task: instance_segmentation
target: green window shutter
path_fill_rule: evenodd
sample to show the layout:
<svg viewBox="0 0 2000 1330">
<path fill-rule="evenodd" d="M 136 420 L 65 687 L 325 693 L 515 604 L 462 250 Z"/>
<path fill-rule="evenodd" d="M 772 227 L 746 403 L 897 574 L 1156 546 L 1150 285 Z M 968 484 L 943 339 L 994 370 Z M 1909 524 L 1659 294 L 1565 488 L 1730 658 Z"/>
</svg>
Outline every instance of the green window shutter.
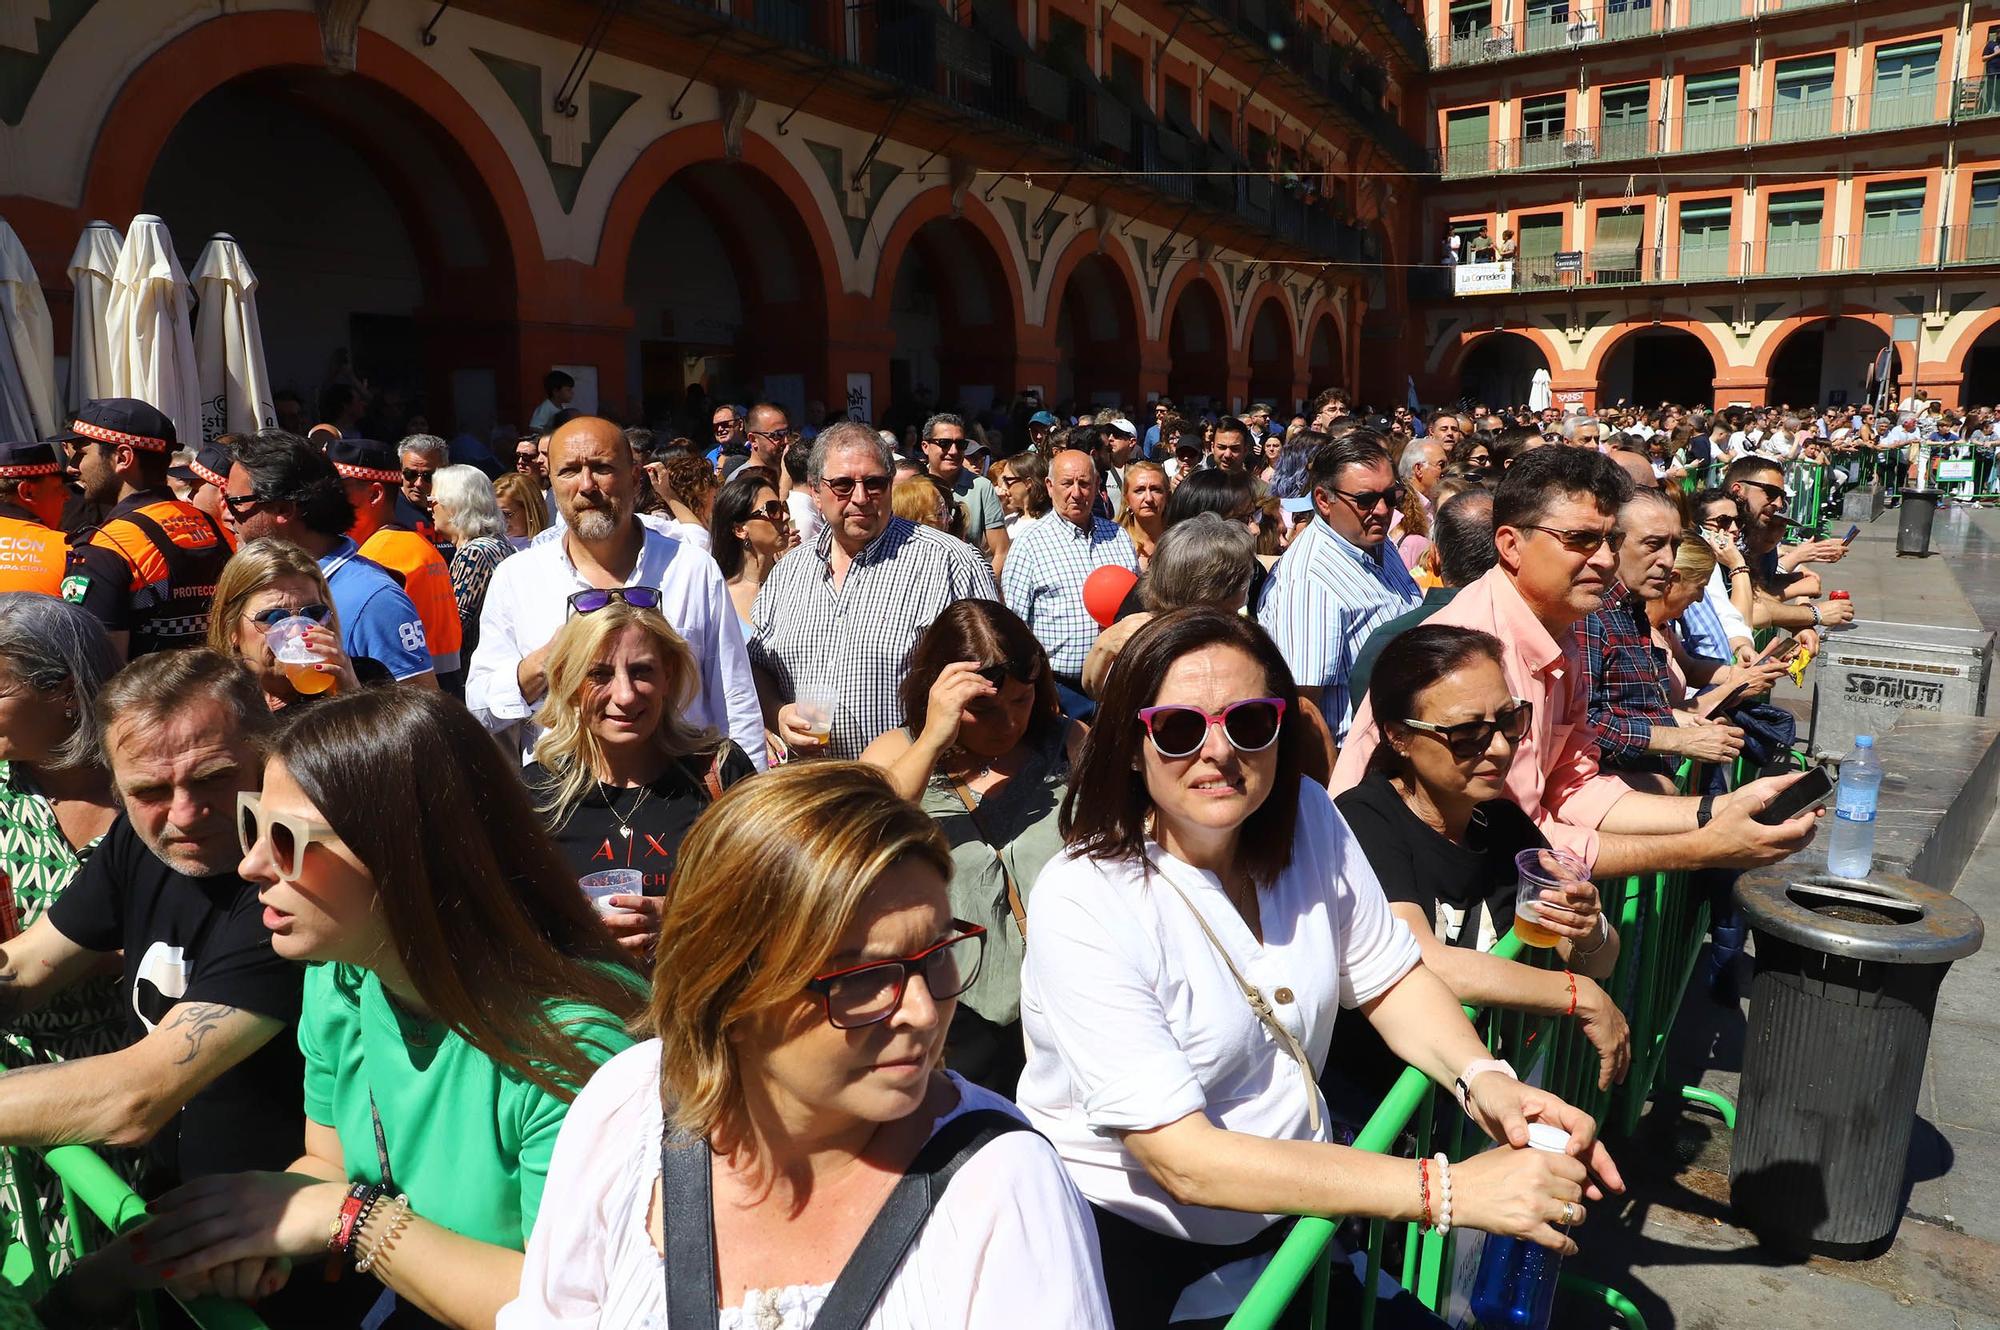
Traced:
<svg viewBox="0 0 2000 1330">
<path fill-rule="evenodd" d="M 1651 91 L 1649 84 L 1642 83 L 1606 89 L 1600 94 L 1601 120 L 1606 125 L 1646 121 L 1650 109 Z"/>
<path fill-rule="evenodd" d="M 1792 140 L 1829 135 L 1832 131 L 1834 56 L 1826 55 L 1781 62 L 1776 68 L 1775 103 L 1772 108 L 1770 137 L 1774 140 Z"/>
<path fill-rule="evenodd" d="M 1814 272 L 1820 269 L 1820 237 L 1824 198 L 1823 191 L 1799 191 L 1769 195 L 1766 202 L 1767 221 L 1765 271 L 1777 274 Z"/>
<path fill-rule="evenodd" d="M 1686 81 L 1684 99 L 1684 115 L 1679 141 L 1681 150 L 1706 150 L 1730 146 L 1738 140 L 1739 71 L 1731 70 L 1691 76 Z"/>
<path fill-rule="evenodd" d="M 1941 39 L 1878 49 L 1868 125 L 1873 128 L 1896 128 L 1927 123 L 1936 118 L 1938 69 L 1941 55 Z"/>
<path fill-rule="evenodd" d="M 1960 261 L 1989 261 L 2000 257 L 2000 172 L 1983 172 L 1972 177 L 1971 202 L 1963 244 L 1951 257 Z"/>
<path fill-rule="evenodd" d="M 1449 24 L 1454 36 L 1468 35 L 1491 25 L 1493 14 L 1492 0 L 1452 0 L 1449 10 Z"/>
<path fill-rule="evenodd" d="M 1566 100 L 1562 93 L 1528 99 L 1523 104 L 1523 121 L 1524 133 L 1532 137 L 1558 136 L 1564 131 L 1566 119 Z"/>
<path fill-rule="evenodd" d="M 1447 112 L 1445 174 L 1469 174 L 1491 169 L 1493 162 L 1490 107 L 1478 107 Z"/>
<path fill-rule="evenodd" d="M 1524 259 L 1547 259 L 1562 248 L 1563 220 L 1559 214 L 1543 214 L 1517 218 L 1519 255 Z"/>
<path fill-rule="evenodd" d="M 1731 199 L 1722 198 L 1692 201 L 1682 205 L 1680 213 L 1680 252 L 1678 273 L 1684 279 L 1724 276 L 1729 272 Z"/>
<path fill-rule="evenodd" d="M 1892 181 L 1870 185 L 1865 194 L 1860 259 L 1864 267 L 1908 266 L 1917 262 L 1920 254 L 1922 206 L 1926 190 L 1923 181 Z"/>
<path fill-rule="evenodd" d="M 1600 123 L 1598 129 L 1598 153 L 1607 158 L 1641 156 L 1650 151 L 1651 89 L 1649 84 L 1641 83 L 1606 89 L 1600 94 Z"/>
</svg>

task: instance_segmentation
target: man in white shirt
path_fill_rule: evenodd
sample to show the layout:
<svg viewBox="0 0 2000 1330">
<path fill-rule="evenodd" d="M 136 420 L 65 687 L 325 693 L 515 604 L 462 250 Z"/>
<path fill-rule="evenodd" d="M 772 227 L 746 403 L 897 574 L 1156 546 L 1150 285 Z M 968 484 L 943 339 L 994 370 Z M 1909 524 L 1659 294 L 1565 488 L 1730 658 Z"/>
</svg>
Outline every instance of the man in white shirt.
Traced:
<svg viewBox="0 0 2000 1330">
<path fill-rule="evenodd" d="M 533 545 L 496 568 L 482 611 L 480 640 L 467 677 L 466 705 L 495 732 L 520 724 L 524 758 L 540 731 L 533 721 L 546 695 L 548 645 L 569 616 L 571 595 L 592 588 L 653 588 L 659 593 L 659 611 L 686 641 L 699 666 L 700 688 L 685 719 L 727 735 L 761 768 L 765 751 L 763 727 L 743 634 L 717 566 L 702 550 L 642 524 L 634 514 L 640 472 L 624 434 L 610 421 L 585 416 L 562 426 L 551 444 L 551 468 L 557 505 L 567 525 L 560 537 Z"/>
</svg>

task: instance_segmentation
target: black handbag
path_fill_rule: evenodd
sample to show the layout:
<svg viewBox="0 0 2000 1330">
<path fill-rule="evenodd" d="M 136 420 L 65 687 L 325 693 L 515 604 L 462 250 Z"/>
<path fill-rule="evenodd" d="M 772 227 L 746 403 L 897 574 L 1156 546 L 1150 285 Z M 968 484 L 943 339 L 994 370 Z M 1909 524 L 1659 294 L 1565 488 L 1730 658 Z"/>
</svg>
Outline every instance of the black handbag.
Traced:
<svg viewBox="0 0 2000 1330">
<path fill-rule="evenodd" d="M 1031 1130 L 1026 1123 L 1000 1110 L 973 1109 L 949 1121 L 923 1146 L 884 1203 L 841 1272 L 810 1330 L 861 1330 L 957 1170 L 989 1142 L 1009 1132 Z M 662 1218 L 668 1323 L 676 1330 L 715 1330 L 719 1323 L 710 1160 L 707 1141 L 668 1133 L 662 1143 Z"/>
</svg>

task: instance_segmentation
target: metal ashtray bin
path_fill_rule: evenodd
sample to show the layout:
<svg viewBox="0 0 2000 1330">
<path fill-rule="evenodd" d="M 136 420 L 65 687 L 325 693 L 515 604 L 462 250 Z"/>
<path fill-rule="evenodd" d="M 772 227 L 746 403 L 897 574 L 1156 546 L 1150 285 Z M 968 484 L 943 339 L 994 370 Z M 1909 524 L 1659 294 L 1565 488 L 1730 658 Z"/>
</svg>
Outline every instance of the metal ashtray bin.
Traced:
<svg viewBox="0 0 2000 1330">
<path fill-rule="evenodd" d="M 1978 951 L 1984 935 L 1980 916 L 1947 892 L 1889 874 L 1854 880 L 1781 864 L 1740 878 L 1735 893 L 1755 937 L 1756 962 L 1730 1171 L 1732 1203 L 1744 1224 L 1775 1249 L 1856 1258 L 1877 1255 L 1892 1242 L 1899 1222 L 1904 1174 L 1938 991 L 1951 962 Z"/>
<path fill-rule="evenodd" d="M 1900 496 L 1896 553 L 1900 556 L 1907 555 L 1926 556 L 1929 552 L 1932 529 L 1940 498 L 1939 492 L 1934 490 L 1903 490 Z"/>
</svg>

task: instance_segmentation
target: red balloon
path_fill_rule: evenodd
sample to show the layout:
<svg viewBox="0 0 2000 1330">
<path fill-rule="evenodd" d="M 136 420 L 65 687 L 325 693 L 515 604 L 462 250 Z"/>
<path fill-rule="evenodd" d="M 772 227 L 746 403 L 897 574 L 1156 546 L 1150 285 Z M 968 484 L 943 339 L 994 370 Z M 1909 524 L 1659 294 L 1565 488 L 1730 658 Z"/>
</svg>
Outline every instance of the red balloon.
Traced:
<svg viewBox="0 0 2000 1330">
<path fill-rule="evenodd" d="M 1101 628 L 1108 628 L 1115 619 L 1119 608 L 1136 583 L 1138 574 L 1122 566 L 1104 565 L 1096 569 L 1087 576 L 1082 588 L 1082 600 L 1087 611 Z"/>
</svg>

